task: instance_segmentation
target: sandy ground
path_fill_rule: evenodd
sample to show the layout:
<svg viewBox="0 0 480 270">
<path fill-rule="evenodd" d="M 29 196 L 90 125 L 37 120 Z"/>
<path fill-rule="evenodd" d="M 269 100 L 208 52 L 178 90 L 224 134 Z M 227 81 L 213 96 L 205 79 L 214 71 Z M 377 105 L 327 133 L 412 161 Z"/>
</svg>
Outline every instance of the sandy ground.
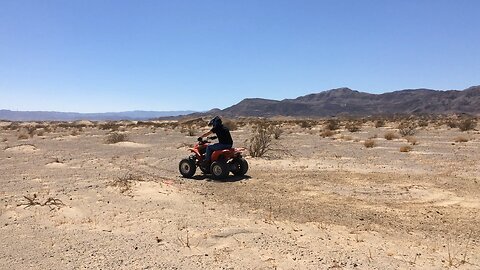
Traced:
<svg viewBox="0 0 480 270">
<path fill-rule="evenodd" d="M 23 140 L 18 140 L 18 131 L 0 130 L 0 269 L 355 269 L 480 269 L 480 135 L 478 131 L 461 132 L 456 129 L 426 127 L 419 130 L 415 137 L 418 142 L 409 153 L 400 152 L 399 147 L 409 144 L 402 138 L 389 141 L 382 138 L 390 127 L 378 128 L 364 126 L 360 132 L 352 133 L 343 130 L 333 138 L 321 138 L 319 127 L 310 130 L 287 126 L 267 158 L 247 158 L 250 168 L 246 177 L 230 177 L 225 181 L 212 181 L 198 171 L 195 179 L 182 179 L 178 172 L 178 160 L 188 155 L 187 147 L 196 139 L 181 133 L 180 129 L 127 128 L 128 141 L 115 144 L 105 144 L 108 131 L 88 126 L 73 137 L 71 130 L 61 129 Z M 232 132 L 237 147 L 243 145 L 252 132 L 248 126 Z M 375 136 L 376 148 L 365 148 L 363 140 Z M 118 186 L 119 179 L 129 180 L 130 186 Z M 454 143 L 458 136 L 466 137 L 468 142 Z M 28 198 L 35 204 L 28 207 Z"/>
</svg>

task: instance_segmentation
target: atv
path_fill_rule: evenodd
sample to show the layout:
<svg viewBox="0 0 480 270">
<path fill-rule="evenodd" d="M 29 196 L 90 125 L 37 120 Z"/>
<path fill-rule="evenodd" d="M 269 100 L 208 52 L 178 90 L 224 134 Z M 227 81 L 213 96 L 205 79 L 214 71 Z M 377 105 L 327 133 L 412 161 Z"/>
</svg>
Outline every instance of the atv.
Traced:
<svg viewBox="0 0 480 270">
<path fill-rule="evenodd" d="M 179 170 L 183 177 L 188 178 L 192 178 L 196 171 L 197 166 L 205 174 L 211 174 L 214 179 L 225 179 L 231 171 L 235 176 L 244 176 L 248 170 L 248 163 L 242 156 L 242 152 L 246 150 L 245 148 L 231 148 L 222 150 L 214 151 L 211 157 L 211 164 L 205 164 L 205 154 L 207 146 L 212 142 L 200 138 L 193 148 L 188 148 L 192 153 L 189 157 L 182 159 L 179 164 Z M 207 139 L 213 140 L 217 138 L 216 137 L 208 137 Z"/>
</svg>

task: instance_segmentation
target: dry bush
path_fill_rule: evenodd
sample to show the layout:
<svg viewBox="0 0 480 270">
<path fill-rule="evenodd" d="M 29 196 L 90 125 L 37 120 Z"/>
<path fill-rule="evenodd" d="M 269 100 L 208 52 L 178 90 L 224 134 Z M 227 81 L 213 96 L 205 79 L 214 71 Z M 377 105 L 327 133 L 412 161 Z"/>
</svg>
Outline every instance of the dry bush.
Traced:
<svg viewBox="0 0 480 270">
<path fill-rule="evenodd" d="M 28 202 L 23 202 L 17 205 L 18 206 L 26 206 L 23 208 L 27 208 L 29 207 L 38 205 L 39 206 L 48 206 L 51 210 L 58 209 L 65 205 L 60 199 L 49 197 L 45 202 L 41 203 L 41 202 L 37 200 L 37 195 L 33 193 L 33 197 L 23 196 L 27 201 Z"/>
<path fill-rule="evenodd" d="M 410 152 L 412 149 L 412 147 L 408 145 L 405 145 L 400 147 L 400 152 Z"/>
<path fill-rule="evenodd" d="M 327 120 L 326 126 L 325 128 L 332 131 L 335 130 L 339 129 L 340 127 L 340 121 L 336 119 L 331 119 Z"/>
<path fill-rule="evenodd" d="M 45 130 L 44 128 L 37 130 L 36 134 L 38 135 L 36 136 L 44 136 Z"/>
<path fill-rule="evenodd" d="M 428 127 L 429 123 L 429 122 L 425 120 L 422 120 L 418 121 L 418 126 L 421 127 Z"/>
<path fill-rule="evenodd" d="M 11 130 L 20 130 L 21 128 L 19 123 L 17 122 L 11 122 L 10 125 L 9 125 L 6 127 L 4 128 Z"/>
<path fill-rule="evenodd" d="M 25 129 L 20 129 L 19 133 L 17 138 L 19 139 L 17 140 L 24 140 L 29 138 L 28 131 Z"/>
<path fill-rule="evenodd" d="M 222 121 L 224 126 L 228 128 L 230 131 L 234 131 L 238 129 L 237 123 L 235 121 L 228 119 L 224 119 L 226 120 Z"/>
<path fill-rule="evenodd" d="M 418 143 L 416 138 L 411 136 L 406 136 L 405 138 L 407 141 L 408 142 L 412 145 L 417 145 Z"/>
<path fill-rule="evenodd" d="M 375 145 L 375 141 L 371 139 L 367 139 L 366 141 L 365 139 L 364 146 L 367 148 L 373 148 Z"/>
<path fill-rule="evenodd" d="M 134 181 L 143 181 L 142 176 L 132 174 L 128 172 L 126 174 L 120 177 L 118 177 L 114 180 L 108 184 L 108 185 L 119 188 L 120 192 L 122 194 L 128 191 L 130 191 Z"/>
<path fill-rule="evenodd" d="M 382 119 L 378 120 L 375 122 L 375 127 L 378 128 L 385 126 L 385 121 Z"/>
<path fill-rule="evenodd" d="M 252 157 L 262 157 L 266 153 L 271 150 L 272 134 L 270 129 L 268 125 L 264 122 L 257 125 L 253 128 L 253 133 L 249 140 L 249 152 Z"/>
<path fill-rule="evenodd" d="M 110 122 L 104 123 L 99 125 L 99 129 L 104 130 L 118 131 L 120 124 L 117 123 L 112 121 L 108 121 Z"/>
<path fill-rule="evenodd" d="M 341 135 L 340 139 L 342 139 L 346 141 L 350 141 L 353 140 L 353 137 L 348 135 Z"/>
<path fill-rule="evenodd" d="M 353 133 L 353 132 L 357 132 L 361 130 L 360 124 L 356 122 L 350 122 L 346 124 L 345 128 L 349 131 Z"/>
<path fill-rule="evenodd" d="M 407 136 L 411 136 L 415 135 L 416 131 L 416 126 L 414 123 L 402 122 L 398 127 L 400 135 L 404 137 Z"/>
<path fill-rule="evenodd" d="M 128 138 L 127 134 L 116 132 L 111 132 L 107 137 L 105 142 L 108 144 L 114 144 L 120 142 L 127 141 L 128 139 Z"/>
<path fill-rule="evenodd" d="M 468 142 L 469 140 L 468 138 L 461 136 L 459 136 L 455 138 L 455 142 L 458 143 Z"/>
<path fill-rule="evenodd" d="M 193 124 L 189 124 L 186 126 L 182 126 L 182 128 L 181 132 L 189 136 L 195 136 L 195 135 L 197 132 Z"/>
<path fill-rule="evenodd" d="M 6 138 L 2 138 L 2 142 L 7 142 L 9 140 Z"/>
<path fill-rule="evenodd" d="M 447 126 L 451 128 L 456 128 L 458 127 L 458 123 L 457 122 L 452 120 L 448 120 L 446 123 Z"/>
<path fill-rule="evenodd" d="M 304 129 L 311 129 L 314 125 L 315 123 L 313 121 L 307 120 L 301 120 L 297 122 L 300 127 Z"/>
<path fill-rule="evenodd" d="M 395 133 L 391 131 L 388 132 L 384 134 L 384 138 L 387 140 L 391 140 L 399 138 L 397 137 L 399 136 Z"/>
<path fill-rule="evenodd" d="M 473 118 L 465 118 L 467 119 L 460 120 L 457 125 L 460 130 L 463 131 L 473 130 L 476 126 L 477 123 L 476 122 Z"/>
<path fill-rule="evenodd" d="M 320 135 L 320 136 L 324 138 L 333 136 L 336 133 L 334 132 L 333 131 L 329 129 L 326 129 L 322 131 Z"/>
<path fill-rule="evenodd" d="M 281 135 L 284 131 L 279 126 L 275 125 L 276 126 L 271 126 L 271 131 L 275 140 L 281 139 L 280 138 Z"/>
</svg>

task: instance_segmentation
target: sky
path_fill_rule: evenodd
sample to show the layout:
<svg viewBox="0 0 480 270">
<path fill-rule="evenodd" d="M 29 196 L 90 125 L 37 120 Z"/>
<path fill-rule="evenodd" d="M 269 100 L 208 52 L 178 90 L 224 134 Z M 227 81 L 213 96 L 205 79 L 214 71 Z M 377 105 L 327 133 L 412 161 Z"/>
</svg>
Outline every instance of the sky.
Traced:
<svg viewBox="0 0 480 270">
<path fill-rule="evenodd" d="M 296 0 L 189 1 L 133 0 L 0 0 L 0 109 L 82 112 L 111 112 L 135 110 L 193 110 L 200 111 L 231 106 L 246 98 L 264 98 L 281 100 L 341 87 L 372 93 L 380 93 L 403 89 L 426 88 L 442 90 L 461 89 L 480 84 L 480 0 L 314 0 L 310 1 Z"/>
</svg>

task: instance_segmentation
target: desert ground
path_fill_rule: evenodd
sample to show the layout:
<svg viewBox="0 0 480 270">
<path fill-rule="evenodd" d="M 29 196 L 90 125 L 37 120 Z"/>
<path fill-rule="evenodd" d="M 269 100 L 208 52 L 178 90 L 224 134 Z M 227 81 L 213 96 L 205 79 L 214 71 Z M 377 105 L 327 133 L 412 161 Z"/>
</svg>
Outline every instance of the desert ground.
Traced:
<svg viewBox="0 0 480 270">
<path fill-rule="evenodd" d="M 327 135 L 323 121 L 311 123 L 279 122 L 274 125 L 282 132 L 278 139 L 272 139 L 270 150 L 263 157 L 251 157 L 246 153 L 250 168 L 245 177 L 230 177 L 223 181 L 213 180 L 199 171 L 193 179 L 182 178 L 178 171 L 178 162 L 189 154 L 188 148 L 194 144 L 198 135 L 208 129 L 203 125 L 183 126 L 175 122 L 137 122 L 95 123 L 84 121 L 68 124 L 14 123 L 0 121 L 0 269 L 449 269 L 480 269 L 480 133 L 477 129 L 462 131 L 444 124 L 429 123 L 416 127 L 410 137 L 400 136 L 397 122 L 388 122 L 376 128 L 374 121 L 363 121 L 355 132 L 349 132 L 344 124 Z M 231 132 L 237 147 L 249 147 L 255 124 L 244 123 Z M 116 143 L 107 143 L 113 130 L 127 136 Z M 385 139 L 387 133 L 395 135 L 389 140 Z"/>
</svg>

